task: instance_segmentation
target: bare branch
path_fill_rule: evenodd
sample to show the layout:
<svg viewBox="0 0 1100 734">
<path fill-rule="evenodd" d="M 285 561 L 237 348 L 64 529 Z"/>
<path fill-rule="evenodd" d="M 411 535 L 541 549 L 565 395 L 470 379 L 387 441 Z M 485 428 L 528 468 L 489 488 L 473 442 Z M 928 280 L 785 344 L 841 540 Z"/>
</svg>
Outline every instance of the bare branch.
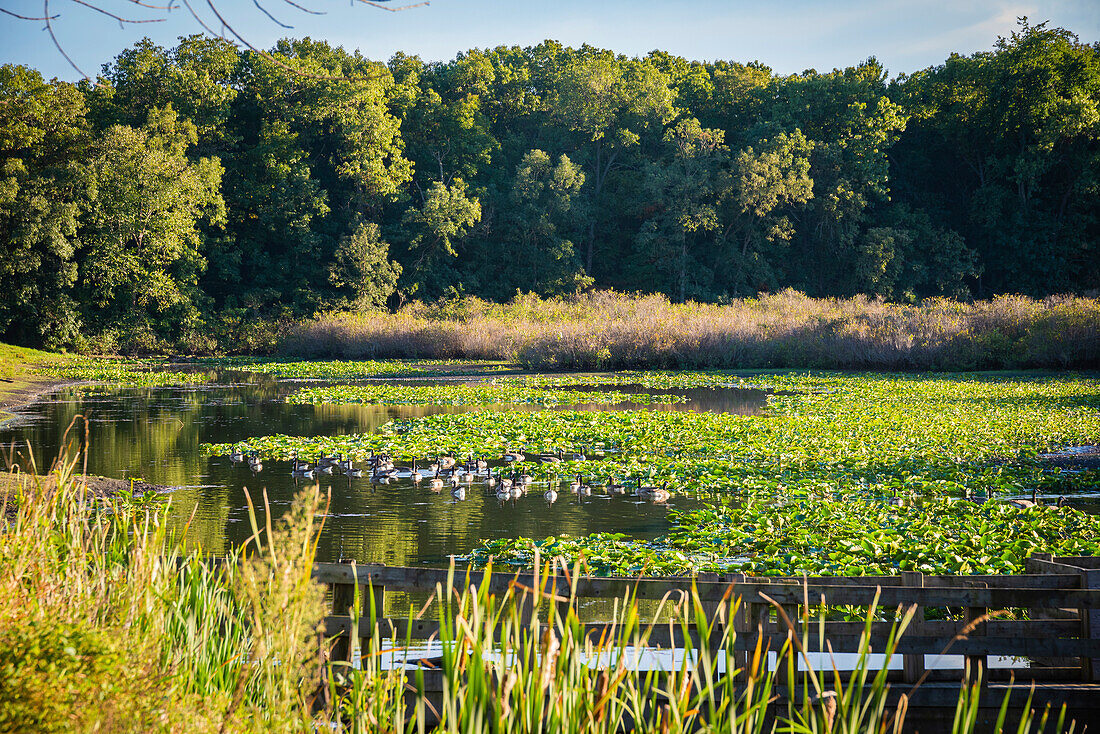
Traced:
<svg viewBox="0 0 1100 734">
<path fill-rule="evenodd" d="M 327 14 L 327 11 L 319 11 L 310 9 L 303 6 L 291 0 L 282 0 L 287 4 L 292 6 L 303 12 L 314 15 L 323 15 Z"/>
<path fill-rule="evenodd" d="M 79 66 L 78 67 L 64 50 L 58 40 L 53 30 L 49 8 L 49 0 L 43 0 L 43 9 L 44 13 L 45 27 L 52 41 L 65 60 L 85 79 L 91 79 Z"/>
<path fill-rule="evenodd" d="M 281 27 L 292 30 L 293 26 L 283 23 L 277 19 L 265 8 L 260 4 L 259 0 L 253 0 L 254 5 L 262 12 L 273 22 Z"/>
<path fill-rule="evenodd" d="M 164 11 L 159 15 L 164 15 L 179 7 L 181 3 L 199 26 L 212 37 L 219 37 L 239 47 L 250 51 L 295 75 L 312 79 L 338 81 L 364 81 L 378 78 L 382 74 L 373 72 L 342 75 L 310 74 L 280 59 L 281 55 L 264 51 L 250 42 L 233 27 L 221 13 L 215 0 L 206 0 L 206 5 L 221 27 L 220 32 L 215 30 L 197 10 L 190 0 L 167 0 L 166 4 L 159 4 L 157 0 L 115 0 L 152 11 Z M 43 0 L 43 13 L 41 17 L 28 16 L 0 7 L 0 13 L 25 21 L 44 21 L 46 30 L 55 48 L 72 68 L 86 80 L 91 81 L 91 77 L 82 70 L 65 50 L 56 34 L 53 22 L 61 17 L 61 13 L 51 14 L 49 7 L 50 0 Z M 165 22 L 166 17 L 131 18 L 122 16 L 110 10 L 107 0 L 72 0 L 77 4 L 117 21 L 121 25 Z M 390 13 L 429 5 L 428 0 L 393 7 L 390 0 L 351 0 Z M 312 15 L 326 15 L 326 11 L 314 9 L 308 6 L 307 0 L 282 0 L 289 6 L 299 11 Z M 282 28 L 291 29 L 295 26 L 280 21 L 265 6 L 262 0 L 253 0 L 253 5 L 271 21 Z"/>
<path fill-rule="evenodd" d="M 112 18 L 122 24 L 152 23 L 159 22 L 164 22 L 166 18 L 140 19 L 125 19 L 115 14 L 83 0 L 72 0 L 72 2 L 82 5 L 102 14 Z"/>
<path fill-rule="evenodd" d="M 22 20 L 35 21 L 43 21 L 51 19 L 46 17 L 36 17 L 24 16 L 2 8 L 0 8 L 0 12 Z M 51 17 L 55 19 L 59 17 L 59 13 Z"/>
</svg>

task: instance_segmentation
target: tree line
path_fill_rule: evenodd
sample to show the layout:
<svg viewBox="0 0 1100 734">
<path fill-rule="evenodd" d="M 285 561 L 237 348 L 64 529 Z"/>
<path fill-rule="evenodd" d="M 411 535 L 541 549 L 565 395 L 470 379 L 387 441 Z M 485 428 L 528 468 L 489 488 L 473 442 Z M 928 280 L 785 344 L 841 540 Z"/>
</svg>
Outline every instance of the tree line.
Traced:
<svg viewBox="0 0 1100 734">
<path fill-rule="evenodd" d="M 593 47 L 568 48 L 556 43 L 471 51 L 437 64 L 399 53 L 383 64 L 312 39 L 282 40 L 266 57 L 215 38 L 192 36 L 167 49 L 142 40 L 105 66 L 97 83 L 46 81 L 32 68 L 0 66 L 0 330 L 4 341 L 49 347 L 149 350 L 233 348 L 226 325 L 304 317 L 328 310 L 388 307 L 467 294 L 502 302 L 521 292 L 555 297 L 595 287 L 666 294 L 671 300 L 720 302 L 790 287 L 815 296 L 875 295 L 893 301 L 1085 292 L 1099 284 L 1100 146 L 1100 43 L 1085 44 L 1067 30 L 1024 21 L 989 52 L 952 56 L 941 65 L 891 79 L 875 58 L 846 69 L 781 76 L 760 63 L 697 62 L 657 51 L 636 59 Z"/>
</svg>

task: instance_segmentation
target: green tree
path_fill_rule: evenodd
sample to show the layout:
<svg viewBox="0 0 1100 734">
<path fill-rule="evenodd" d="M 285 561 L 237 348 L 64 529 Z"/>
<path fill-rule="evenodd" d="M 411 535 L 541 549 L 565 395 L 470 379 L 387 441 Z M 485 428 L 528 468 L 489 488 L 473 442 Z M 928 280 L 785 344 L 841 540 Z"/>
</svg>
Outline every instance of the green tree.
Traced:
<svg viewBox="0 0 1100 734">
<path fill-rule="evenodd" d="M 77 274 L 79 217 L 94 190 L 84 159 L 90 139 L 82 96 L 73 85 L 60 82 L 45 83 L 39 73 L 21 66 L 0 66 L 0 331 L 4 341 L 54 348 L 70 345 L 79 339 L 79 308 L 71 293 Z"/>
<path fill-rule="evenodd" d="M 145 126 L 137 129 L 119 125 L 110 127 L 100 140 L 92 163 L 97 195 L 81 230 L 87 245 L 81 268 L 81 286 L 90 324 L 99 333 L 121 329 L 124 337 L 141 347 L 151 347 L 178 336 L 183 329 L 197 326 L 199 293 L 196 286 L 205 262 L 199 251 L 199 223 L 204 220 L 217 224 L 225 219 L 225 209 L 219 190 L 222 167 L 216 159 L 204 158 L 192 163 L 185 154 L 198 137 L 193 124 L 180 120 L 171 107 L 151 111 Z"/>
<path fill-rule="evenodd" d="M 456 178 L 450 186 L 438 181 L 432 184 L 426 193 L 423 208 L 409 208 L 402 219 L 402 226 L 408 234 L 408 264 L 404 269 L 403 297 L 437 298 L 452 289 L 461 289 L 462 281 L 453 263 L 459 256 L 457 244 L 481 217 L 481 208 L 478 201 L 467 196 L 466 183 Z"/>
<path fill-rule="evenodd" d="M 720 230 L 717 205 L 720 176 L 728 165 L 729 151 L 723 143 L 723 131 L 702 128 L 696 119 L 687 119 L 673 126 L 663 135 L 668 157 L 652 163 L 646 167 L 645 189 L 649 195 L 648 209 L 654 212 L 643 224 L 635 240 L 635 276 L 645 290 L 662 292 L 684 303 L 689 297 L 703 299 L 713 298 L 714 263 L 717 244 L 714 237 Z"/>
<path fill-rule="evenodd" d="M 342 239 L 335 253 L 334 261 L 329 268 L 329 281 L 342 297 L 332 305 L 339 307 L 359 309 L 384 306 L 395 290 L 402 266 L 389 260 L 389 245 L 382 239 L 380 227 L 374 223 L 363 223 L 351 234 Z"/>
<path fill-rule="evenodd" d="M 536 149 L 526 153 L 517 168 L 507 202 L 507 212 L 504 216 L 502 243 L 490 249 L 489 258 L 497 262 L 494 286 L 499 294 L 518 291 L 530 291 L 545 296 L 576 292 L 591 285 L 592 280 L 586 276 L 581 266 L 572 241 L 566 236 L 569 226 L 569 218 L 577 212 L 574 203 L 585 181 L 584 172 L 563 153 L 555 164 L 547 153 Z"/>
<path fill-rule="evenodd" d="M 629 163 L 628 154 L 637 151 L 644 138 L 649 135 L 659 141 L 664 127 L 675 116 L 674 95 L 667 77 L 652 64 L 619 58 L 610 53 L 585 46 L 571 54 L 558 72 L 547 100 L 552 117 L 572 139 L 571 145 L 579 152 L 576 157 L 586 169 L 587 211 L 590 217 L 584 252 L 585 271 L 592 276 L 596 271 L 596 245 L 601 223 L 607 220 L 608 188 L 612 175 Z"/>
</svg>

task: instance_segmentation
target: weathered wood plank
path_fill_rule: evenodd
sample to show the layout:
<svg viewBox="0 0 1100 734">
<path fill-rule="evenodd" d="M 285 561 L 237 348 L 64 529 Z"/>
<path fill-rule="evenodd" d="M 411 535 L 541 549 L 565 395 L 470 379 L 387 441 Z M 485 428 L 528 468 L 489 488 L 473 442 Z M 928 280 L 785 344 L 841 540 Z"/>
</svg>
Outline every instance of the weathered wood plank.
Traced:
<svg viewBox="0 0 1100 734">
<path fill-rule="evenodd" d="M 824 595 L 828 604 L 870 605 L 878 595 L 878 606 L 891 607 L 910 605 L 1002 608 L 1017 607 L 1039 607 L 1100 609 L 1100 589 L 984 588 L 957 588 L 929 587 L 918 589 L 894 586 L 884 587 L 829 584 L 759 583 L 748 582 L 734 585 L 733 595 L 764 602 L 763 593 L 779 604 L 798 604 L 807 594 L 812 601 Z M 370 580 L 395 590 L 434 590 L 436 584 L 448 584 L 447 570 L 362 565 L 352 568 L 336 564 L 317 564 L 314 576 L 321 583 L 353 583 L 357 576 L 361 583 Z M 582 598 L 613 598 L 631 594 L 643 599 L 660 599 L 670 592 L 683 591 L 691 580 L 679 581 L 619 578 L 582 577 L 576 580 L 577 597 Z M 535 579 L 529 571 L 514 574 L 492 573 L 487 586 L 493 593 L 503 593 L 515 582 L 531 588 Z M 700 581 L 695 584 L 701 600 L 714 601 L 721 599 L 730 587 L 729 583 Z M 484 571 L 469 573 L 470 582 L 480 585 L 484 579 Z M 465 574 L 455 574 L 455 585 L 465 585 Z"/>
<path fill-rule="evenodd" d="M 936 654 L 967 655 L 1008 655 L 1024 657 L 1049 656 L 1055 657 L 1100 656 L 1100 641 L 1075 638 L 1031 638 L 1015 636 L 975 636 L 964 639 L 941 635 L 903 635 L 897 642 L 896 653 L 901 654 Z M 646 641 L 649 646 L 666 648 L 705 644 L 716 646 L 719 641 L 717 631 L 710 639 L 702 640 L 690 626 L 686 632 L 677 626 L 658 625 L 653 627 Z M 396 638 L 399 642 L 409 636 L 415 640 L 426 639 L 439 633 L 439 621 L 386 618 L 380 621 L 382 639 Z M 837 653 L 859 651 L 864 641 L 863 634 L 826 633 L 825 642 Z M 352 632 L 350 617 L 325 617 L 325 634 L 330 637 L 345 636 Z M 734 644 L 734 650 L 745 651 L 755 649 L 756 633 L 738 634 Z M 764 636 L 773 651 L 780 649 L 787 636 L 786 630 L 767 630 Z M 581 624 L 585 635 L 598 640 L 610 627 L 610 623 L 590 623 Z M 885 651 L 889 639 L 887 634 L 872 634 L 867 640 L 873 652 Z M 373 632 L 368 620 L 362 618 L 358 632 L 359 637 L 369 637 Z M 822 651 L 817 634 L 809 634 L 807 640 L 809 651 Z M 548 625 L 539 625 L 539 634 L 546 630 Z"/>
</svg>

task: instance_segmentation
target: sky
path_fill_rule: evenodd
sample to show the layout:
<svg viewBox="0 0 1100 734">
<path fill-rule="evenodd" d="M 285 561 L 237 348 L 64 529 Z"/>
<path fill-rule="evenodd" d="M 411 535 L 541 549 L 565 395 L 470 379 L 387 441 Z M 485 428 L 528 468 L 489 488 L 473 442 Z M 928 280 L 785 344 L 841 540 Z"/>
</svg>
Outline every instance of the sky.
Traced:
<svg viewBox="0 0 1100 734">
<path fill-rule="evenodd" d="M 208 5 L 211 1 L 234 31 L 256 47 L 269 48 L 278 38 L 307 36 L 360 52 L 368 58 L 386 60 L 398 50 L 430 60 L 448 60 L 463 50 L 509 45 L 529 46 L 551 38 L 572 46 L 587 43 L 632 56 L 658 49 L 696 60 L 762 61 L 779 74 L 846 67 L 875 56 L 893 76 L 941 63 L 952 51 L 967 54 L 990 49 L 997 38 L 1013 31 L 1018 16 L 1067 28 L 1089 44 L 1100 39 L 1100 3 L 1095 0 L 775 0 L 771 2 L 726 0 L 431 0 L 430 5 L 389 13 L 352 0 L 296 0 L 299 5 L 327 13 L 312 16 L 294 8 L 287 0 L 231 0 L 190 0 L 192 7 L 215 32 L 223 32 Z M 160 45 L 172 46 L 178 36 L 203 31 L 197 20 L 176 0 L 172 12 L 145 10 L 130 0 L 87 0 L 98 7 L 134 19 L 167 18 L 164 22 L 125 25 L 70 0 L 49 1 L 54 31 L 63 49 L 83 72 L 94 76 L 105 63 L 146 34 Z M 73 81 L 82 77 L 54 46 L 41 21 L 22 21 L 0 13 L 0 64 L 13 63 L 37 68 L 44 76 Z M 43 16 L 41 0 L 0 0 L 0 9 L 31 16 Z"/>
</svg>

